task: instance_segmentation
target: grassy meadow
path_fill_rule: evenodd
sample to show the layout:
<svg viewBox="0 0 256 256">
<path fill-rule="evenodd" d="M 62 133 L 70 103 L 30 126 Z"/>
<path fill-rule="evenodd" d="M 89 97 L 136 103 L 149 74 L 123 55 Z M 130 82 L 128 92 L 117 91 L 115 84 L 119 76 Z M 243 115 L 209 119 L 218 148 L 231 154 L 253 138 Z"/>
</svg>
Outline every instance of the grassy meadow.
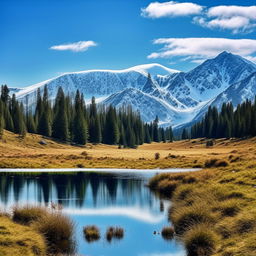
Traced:
<svg viewBox="0 0 256 256">
<path fill-rule="evenodd" d="M 140 169 L 147 168 L 203 168 L 203 170 L 191 173 L 161 174 L 154 177 L 150 182 L 150 187 L 162 196 L 172 200 L 173 206 L 168 213 L 174 225 L 175 235 L 184 242 L 189 255 L 198 256 L 208 255 L 221 256 L 251 256 L 256 255 L 255 239 L 256 235 L 256 138 L 244 139 L 217 139 L 213 146 L 206 147 L 207 140 L 203 139 L 180 141 L 169 143 L 159 143 L 145 144 L 135 149 L 120 149 L 116 146 L 98 145 L 89 144 L 83 147 L 73 146 L 50 140 L 38 135 L 29 134 L 23 139 L 5 130 L 3 137 L 0 141 L 0 168 L 75 168 L 79 167 L 90 168 L 136 168 Z M 4 255 L 24 255 L 24 249 L 27 255 L 43 255 L 47 249 L 43 237 L 40 232 L 31 226 L 25 226 L 12 221 L 4 215 L 0 217 L 0 237 L 2 237 L 0 245 L 0 253 L 10 250 L 10 254 Z M 43 139 L 47 145 L 39 144 Z"/>
</svg>

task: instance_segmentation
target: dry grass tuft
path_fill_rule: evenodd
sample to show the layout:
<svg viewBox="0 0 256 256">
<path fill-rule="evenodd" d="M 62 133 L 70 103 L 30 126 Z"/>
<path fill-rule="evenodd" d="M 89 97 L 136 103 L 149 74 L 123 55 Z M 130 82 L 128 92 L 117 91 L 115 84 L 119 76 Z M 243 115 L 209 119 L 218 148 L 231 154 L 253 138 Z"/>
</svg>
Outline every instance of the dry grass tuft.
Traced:
<svg viewBox="0 0 256 256">
<path fill-rule="evenodd" d="M 106 236 L 107 241 L 111 242 L 113 238 L 118 239 L 122 239 L 124 235 L 124 229 L 120 227 L 110 227 L 107 229 Z"/>
<path fill-rule="evenodd" d="M 209 256 L 213 254 L 217 245 L 218 240 L 216 235 L 208 226 L 204 225 L 199 225 L 192 228 L 192 229 L 185 233 L 184 238 L 184 242 L 187 253 L 188 256 Z"/>
<path fill-rule="evenodd" d="M 166 226 L 165 228 L 164 226 L 161 232 L 162 237 L 166 240 L 170 240 L 173 239 L 174 235 L 175 232 L 173 227 L 171 226 Z"/>
<path fill-rule="evenodd" d="M 98 227 L 94 225 L 90 226 L 86 226 L 83 228 L 84 236 L 87 241 L 87 242 L 91 242 L 96 241 L 100 239 L 100 231 Z"/>
</svg>

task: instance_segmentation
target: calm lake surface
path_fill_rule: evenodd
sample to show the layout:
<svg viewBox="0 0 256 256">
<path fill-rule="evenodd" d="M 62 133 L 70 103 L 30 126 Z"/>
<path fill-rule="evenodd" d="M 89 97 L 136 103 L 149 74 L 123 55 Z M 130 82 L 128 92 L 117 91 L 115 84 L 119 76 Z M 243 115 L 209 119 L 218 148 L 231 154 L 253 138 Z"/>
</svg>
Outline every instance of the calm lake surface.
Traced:
<svg viewBox="0 0 256 256">
<path fill-rule="evenodd" d="M 163 226 L 168 225 L 167 214 L 169 202 L 161 200 L 145 186 L 149 178 L 161 170 L 146 171 L 126 170 L 96 170 L 92 171 L 84 170 L 81 172 L 70 172 L 73 170 L 64 170 L 66 173 L 55 173 L 53 169 L 48 172 L 41 170 L 45 173 L 28 173 L 32 170 L 27 170 L 21 174 L 15 174 L 15 170 L 8 170 L 8 173 L 0 173 L 0 199 L 1 207 L 8 211 L 14 205 L 35 204 L 48 205 L 52 202 L 61 204 L 63 207 L 63 212 L 70 216 L 76 224 L 76 231 L 77 251 L 78 255 L 97 256 L 184 256 L 185 252 L 181 244 L 174 240 L 170 241 L 166 241 L 159 235 L 153 235 L 154 231 L 161 231 Z M 89 243 L 85 241 L 82 230 L 83 226 L 90 225 L 96 224 L 101 229 L 101 239 L 95 242 Z M 122 226 L 125 230 L 125 234 L 123 240 L 114 240 L 110 243 L 105 240 L 105 230 L 110 226 Z M 167 170 L 170 171 L 185 171 L 183 170 Z"/>
</svg>

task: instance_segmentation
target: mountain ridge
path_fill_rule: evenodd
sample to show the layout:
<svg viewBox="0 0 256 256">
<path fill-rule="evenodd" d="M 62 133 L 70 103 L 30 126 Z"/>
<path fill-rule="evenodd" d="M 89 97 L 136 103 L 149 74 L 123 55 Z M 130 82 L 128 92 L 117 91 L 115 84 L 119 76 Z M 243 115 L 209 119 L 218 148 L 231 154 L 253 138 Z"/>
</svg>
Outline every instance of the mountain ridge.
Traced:
<svg viewBox="0 0 256 256">
<path fill-rule="evenodd" d="M 239 92 L 228 88 L 244 80 L 242 94 L 245 96 L 248 90 L 246 83 L 248 77 L 256 71 L 256 65 L 248 60 L 228 52 L 222 52 L 214 58 L 207 60 L 193 69 L 187 72 L 181 72 L 177 70 L 171 69 L 157 63 L 139 65 L 125 69 L 119 70 L 90 70 L 66 73 L 54 78 L 15 91 L 17 98 L 25 104 L 28 102 L 28 106 L 34 106 L 36 99 L 36 92 L 39 87 L 41 91 L 46 84 L 49 92 L 49 97 L 53 99 L 55 97 L 58 87 L 61 85 L 64 91 L 72 96 L 78 88 L 83 93 L 88 101 L 90 97 L 95 96 L 97 100 L 107 105 L 111 104 L 118 107 L 125 104 L 131 105 L 132 107 L 140 112 L 143 119 L 148 122 L 152 121 L 157 114 L 161 124 L 167 124 L 177 127 L 191 123 L 205 112 L 205 109 L 212 104 L 216 104 L 215 100 L 223 98 L 224 92 L 228 94 L 235 94 Z M 252 87 L 251 94 L 256 93 L 256 82 L 254 80 L 250 82 Z M 227 97 L 235 101 L 233 95 Z M 238 102 L 243 99 L 238 97 Z"/>
</svg>

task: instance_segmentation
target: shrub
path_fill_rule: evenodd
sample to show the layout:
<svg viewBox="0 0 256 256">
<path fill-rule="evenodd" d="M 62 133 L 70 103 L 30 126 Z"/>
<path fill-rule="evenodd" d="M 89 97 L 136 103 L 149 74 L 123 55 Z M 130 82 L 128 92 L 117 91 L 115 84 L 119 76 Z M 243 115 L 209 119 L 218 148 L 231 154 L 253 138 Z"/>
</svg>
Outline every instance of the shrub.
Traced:
<svg viewBox="0 0 256 256">
<path fill-rule="evenodd" d="M 214 145 L 214 141 L 212 140 L 208 140 L 206 143 L 206 147 L 212 147 Z"/>
<path fill-rule="evenodd" d="M 158 153 L 155 153 L 155 160 L 161 159 L 160 158 L 160 153 L 156 152 Z"/>
<path fill-rule="evenodd" d="M 199 225 L 192 228 L 192 229 L 185 233 L 184 240 L 184 242 L 187 253 L 188 256 L 209 256 L 213 254 L 215 250 L 217 242 L 217 238 L 214 232 L 209 229 L 210 228 L 205 225 Z"/>
<path fill-rule="evenodd" d="M 84 236 L 87 241 L 87 242 L 91 242 L 96 241 L 100 239 L 100 232 L 98 228 L 94 225 L 90 226 L 88 226 L 84 227 L 83 232 L 84 232 Z"/>
<path fill-rule="evenodd" d="M 210 160 L 206 160 L 205 165 L 206 168 L 217 167 L 224 167 L 228 166 L 228 162 L 224 160 L 212 159 L 208 159 Z"/>
<path fill-rule="evenodd" d="M 14 207 L 13 212 L 13 220 L 24 225 L 28 225 L 32 223 L 33 222 L 37 221 L 48 213 L 46 208 L 45 208 L 38 206 L 33 206 L 25 205 L 27 206 L 19 207 Z"/>
<path fill-rule="evenodd" d="M 164 195 L 168 196 L 172 196 L 173 193 L 177 187 L 180 182 L 175 180 L 166 180 L 168 179 L 160 181 L 158 185 L 159 189 L 159 192 L 163 194 Z"/>
<path fill-rule="evenodd" d="M 122 239 L 124 235 L 124 229 L 120 227 L 109 227 L 107 230 L 106 234 L 106 238 L 110 243 L 113 238 L 119 239 Z"/>
<path fill-rule="evenodd" d="M 207 210 L 207 208 L 200 204 L 196 205 L 185 206 L 180 208 L 174 209 L 176 210 L 171 211 L 171 215 L 170 217 L 172 220 L 177 234 L 182 234 L 193 226 L 198 224 L 207 223 L 213 223 L 215 219 L 213 215 Z"/>
<path fill-rule="evenodd" d="M 72 254 L 75 250 L 75 243 L 73 238 L 74 230 L 74 223 L 67 217 L 60 213 L 54 213 L 54 212 L 45 215 L 36 222 L 33 225 L 36 230 L 42 234 L 43 234 L 47 243 L 48 251 L 49 254 Z"/>
<path fill-rule="evenodd" d="M 162 231 L 161 232 L 162 237 L 166 240 L 170 240 L 173 239 L 174 235 L 175 232 L 173 227 L 171 226 L 166 226 L 168 227 L 163 227 Z"/>
</svg>

